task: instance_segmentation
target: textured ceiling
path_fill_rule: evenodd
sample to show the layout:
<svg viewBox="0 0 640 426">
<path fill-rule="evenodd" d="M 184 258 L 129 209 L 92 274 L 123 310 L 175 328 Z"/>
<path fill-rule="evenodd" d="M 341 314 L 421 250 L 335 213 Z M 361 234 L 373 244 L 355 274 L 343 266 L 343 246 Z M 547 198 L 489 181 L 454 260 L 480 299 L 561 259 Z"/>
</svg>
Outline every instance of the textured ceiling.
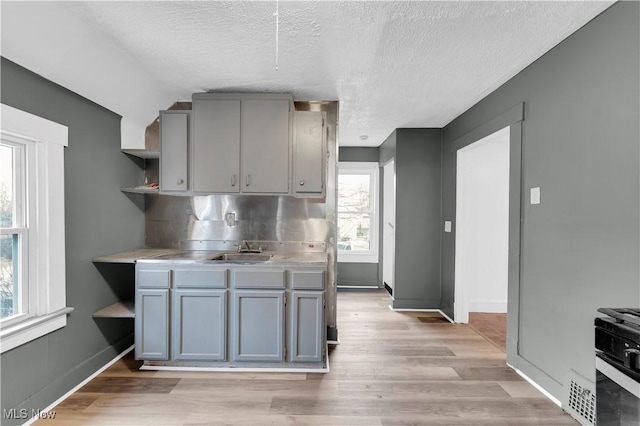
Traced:
<svg viewBox="0 0 640 426">
<path fill-rule="evenodd" d="M 377 146 L 397 127 L 443 127 L 613 3 L 609 2 L 574 1 L 446 2 L 370 2 L 339 1 L 183 2 L 2 2 L 2 55 L 124 116 L 123 125 L 132 131 L 126 137 L 137 138 L 141 128 L 157 116 L 157 112 L 177 100 L 190 100 L 191 93 L 202 91 L 279 91 L 293 93 L 297 100 L 340 100 L 340 125 L 339 142 L 341 146 Z M 279 26 L 276 32 L 276 6 L 279 10 Z M 366 141 L 360 140 L 360 135 L 369 135 Z"/>
</svg>

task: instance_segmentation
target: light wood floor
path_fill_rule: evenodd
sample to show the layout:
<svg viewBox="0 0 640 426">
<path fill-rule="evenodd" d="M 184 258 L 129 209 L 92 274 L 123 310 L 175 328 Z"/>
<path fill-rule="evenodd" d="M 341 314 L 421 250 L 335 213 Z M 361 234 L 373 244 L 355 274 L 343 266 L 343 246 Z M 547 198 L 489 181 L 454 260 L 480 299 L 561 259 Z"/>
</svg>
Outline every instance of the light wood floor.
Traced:
<svg viewBox="0 0 640 426">
<path fill-rule="evenodd" d="M 342 425 L 558 425 L 578 424 L 505 365 L 505 354 L 468 326 L 449 324 L 436 314 L 393 312 L 388 309 L 389 299 L 387 292 L 358 290 L 338 292 L 340 344 L 331 350 L 329 374 L 313 374 L 158 372 L 137 371 L 138 363 L 129 354 L 54 409 L 56 420 L 40 420 L 37 425 Z"/>
<path fill-rule="evenodd" d="M 506 353 L 507 313 L 481 313 L 469 312 L 469 326 L 504 352 Z"/>
</svg>

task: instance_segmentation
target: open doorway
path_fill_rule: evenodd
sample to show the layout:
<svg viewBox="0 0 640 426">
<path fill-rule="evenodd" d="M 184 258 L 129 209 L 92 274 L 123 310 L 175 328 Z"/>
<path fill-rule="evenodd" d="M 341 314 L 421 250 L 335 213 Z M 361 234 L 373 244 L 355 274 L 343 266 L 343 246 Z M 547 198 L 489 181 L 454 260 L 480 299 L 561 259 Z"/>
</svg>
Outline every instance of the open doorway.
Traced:
<svg viewBox="0 0 640 426">
<path fill-rule="evenodd" d="M 394 279 L 395 269 L 395 212 L 396 208 L 395 197 L 395 163 L 393 159 L 383 165 L 383 228 L 382 232 L 383 244 L 383 252 L 382 259 L 383 265 L 382 272 L 384 285 L 388 292 L 393 296 Z"/>
<path fill-rule="evenodd" d="M 470 313 L 494 314 L 483 317 L 503 328 L 502 335 L 506 335 L 507 293 L 509 274 L 509 186 L 510 128 L 506 127 L 457 151 L 456 205 L 455 266 L 455 284 L 454 307 L 456 323 L 469 323 Z"/>
</svg>

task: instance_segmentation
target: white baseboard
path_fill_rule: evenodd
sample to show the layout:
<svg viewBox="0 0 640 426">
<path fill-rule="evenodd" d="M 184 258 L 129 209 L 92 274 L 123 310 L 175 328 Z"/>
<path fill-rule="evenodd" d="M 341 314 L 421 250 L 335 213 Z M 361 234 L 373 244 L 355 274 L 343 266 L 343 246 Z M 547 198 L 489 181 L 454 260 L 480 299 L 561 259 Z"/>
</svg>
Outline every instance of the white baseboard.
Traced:
<svg viewBox="0 0 640 426">
<path fill-rule="evenodd" d="M 105 365 L 84 380 L 68 392 L 59 398 L 44 409 L 39 412 L 45 413 L 53 410 L 58 405 L 77 391 L 112 365 L 118 361 L 130 352 L 134 347 L 134 345 L 131 346 L 118 355 Z M 28 426 L 39 420 L 39 416 L 35 416 L 22 425 L 24 426 Z"/>
<path fill-rule="evenodd" d="M 562 404 L 560 400 L 559 400 L 553 396 L 541 386 L 530 378 L 520 370 L 507 363 L 507 365 L 514 370 L 517 374 L 523 378 L 538 390 L 555 404 L 562 409 Z"/>
<path fill-rule="evenodd" d="M 362 285 L 364 286 L 354 285 L 336 285 L 337 289 L 382 289 L 381 287 L 375 286 L 370 286 Z"/>
<path fill-rule="evenodd" d="M 437 309 L 423 309 L 401 308 L 394 308 L 390 305 L 389 304 L 389 309 L 395 312 L 437 312 L 450 322 L 453 323 L 455 322 L 442 311 L 443 310 Z"/>
<path fill-rule="evenodd" d="M 289 368 L 267 367 L 235 367 L 231 368 L 227 366 L 215 367 L 201 367 L 179 366 L 170 366 L 142 365 L 139 369 L 141 370 L 160 371 L 174 371 L 197 372 L 240 373 L 320 373 L 325 374 L 330 372 L 328 348 L 329 342 L 325 346 L 325 354 L 326 366 L 323 368 Z"/>
</svg>

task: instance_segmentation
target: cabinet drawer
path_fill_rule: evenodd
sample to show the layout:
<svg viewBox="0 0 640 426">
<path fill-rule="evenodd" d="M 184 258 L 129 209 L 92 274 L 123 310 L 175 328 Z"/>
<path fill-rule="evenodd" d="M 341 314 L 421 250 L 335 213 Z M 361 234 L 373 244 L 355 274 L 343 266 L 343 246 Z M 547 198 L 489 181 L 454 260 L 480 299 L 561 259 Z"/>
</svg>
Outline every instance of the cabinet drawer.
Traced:
<svg viewBox="0 0 640 426">
<path fill-rule="evenodd" d="M 270 270 L 253 269 L 249 270 L 236 270 L 234 273 L 234 286 L 237 288 L 284 288 L 285 284 L 285 275 L 284 270 Z"/>
<path fill-rule="evenodd" d="M 316 289 L 320 290 L 324 289 L 324 271 L 291 271 L 292 288 L 297 289 Z"/>
<path fill-rule="evenodd" d="M 227 270 L 199 270 L 177 269 L 173 271 L 173 282 L 175 287 L 184 288 L 226 288 L 227 284 Z"/>
<path fill-rule="evenodd" d="M 137 288 L 169 288 L 170 284 L 170 270 L 139 270 L 137 278 Z"/>
</svg>

